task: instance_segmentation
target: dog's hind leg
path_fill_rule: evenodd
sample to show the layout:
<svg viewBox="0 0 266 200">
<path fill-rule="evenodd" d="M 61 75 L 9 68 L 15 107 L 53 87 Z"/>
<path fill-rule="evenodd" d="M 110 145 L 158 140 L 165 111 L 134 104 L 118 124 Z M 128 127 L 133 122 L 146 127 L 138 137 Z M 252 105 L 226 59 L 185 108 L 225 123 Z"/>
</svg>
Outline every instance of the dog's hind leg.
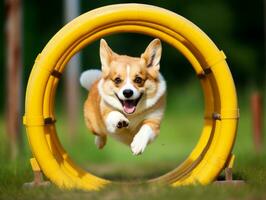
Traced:
<svg viewBox="0 0 266 200">
<path fill-rule="evenodd" d="M 96 135 L 95 138 L 95 143 L 98 149 L 103 149 L 104 145 L 105 146 L 107 139 L 107 137 L 105 136 L 100 136 Z"/>
</svg>

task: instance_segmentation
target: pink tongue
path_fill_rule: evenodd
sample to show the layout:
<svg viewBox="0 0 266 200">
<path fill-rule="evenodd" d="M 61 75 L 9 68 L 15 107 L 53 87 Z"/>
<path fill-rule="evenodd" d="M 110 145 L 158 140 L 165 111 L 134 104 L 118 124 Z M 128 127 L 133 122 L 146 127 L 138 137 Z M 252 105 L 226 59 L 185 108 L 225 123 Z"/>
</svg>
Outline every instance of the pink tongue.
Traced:
<svg viewBox="0 0 266 200">
<path fill-rule="evenodd" d="M 134 102 L 128 101 L 124 101 L 124 106 L 123 107 L 125 112 L 129 114 L 133 113 L 134 112 L 136 107 L 135 106 L 133 103 Z"/>
</svg>

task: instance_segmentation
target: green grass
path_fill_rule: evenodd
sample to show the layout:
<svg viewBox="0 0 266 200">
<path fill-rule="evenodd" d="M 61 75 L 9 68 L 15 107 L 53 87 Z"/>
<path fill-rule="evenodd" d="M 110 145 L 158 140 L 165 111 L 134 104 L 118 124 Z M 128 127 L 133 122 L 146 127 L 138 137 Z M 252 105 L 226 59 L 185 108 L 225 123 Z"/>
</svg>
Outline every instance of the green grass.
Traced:
<svg viewBox="0 0 266 200">
<path fill-rule="evenodd" d="M 27 180 L 30 180 L 30 170 L 27 168 L 18 168 L 15 170 L 12 166 L 2 169 L 3 171 L 0 176 L 1 185 L 0 190 L 0 199 L 64 199 L 69 200 L 85 198 L 88 199 L 134 199 L 138 198 L 143 199 L 218 199 L 216 200 L 223 199 L 265 199 L 266 197 L 265 186 L 266 188 L 265 179 L 266 175 L 265 166 L 265 161 L 262 160 L 262 157 L 255 157 L 251 160 L 243 162 L 241 166 L 237 165 L 235 171 L 239 175 L 247 181 L 247 184 L 243 186 L 219 186 L 215 185 L 201 186 L 190 186 L 177 188 L 173 188 L 166 186 L 163 187 L 146 185 L 133 186 L 125 185 L 114 185 L 106 188 L 98 192 L 86 192 L 77 190 L 69 191 L 60 190 L 55 186 L 44 188 L 24 189 L 20 186 Z M 254 162 L 257 162 L 256 166 L 254 166 Z"/>
<path fill-rule="evenodd" d="M 59 138 L 63 145 L 74 161 L 92 173 L 99 176 L 121 181 L 130 180 L 141 180 L 158 176 L 174 168 L 187 157 L 197 142 L 202 126 L 203 121 L 202 116 L 203 111 L 202 95 L 199 86 L 192 83 L 191 84 L 170 90 L 165 118 L 162 125 L 160 136 L 153 144 L 148 147 L 143 155 L 139 156 L 133 156 L 129 148 L 121 144 L 114 140 L 109 139 L 106 147 L 101 151 L 97 150 L 93 141 L 93 137 L 86 128 L 81 115 L 80 119 L 79 130 L 73 137 L 69 137 L 67 130 L 65 116 L 62 109 L 58 110 L 57 115 L 57 126 Z M 4 131 L 0 135 L 0 199 L 82 199 L 80 198 L 92 199 L 196 199 L 266 199 L 266 159 L 265 148 L 262 153 L 258 155 L 254 153 L 252 142 L 250 117 L 247 96 L 243 95 L 240 99 L 241 116 L 239 127 L 238 135 L 234 149 L 236 160 L 234 168 L 234 178 L 245 180 L 247 184 L 243 186 L 219 186 L 215 185 L 201 186 L 192 186 L 173 188 L 166 186 L 142 185 L 135 186 L 129 185 L 113 185 L 104 189 L 99 192 L 86 192 L 77 190 L 69 191 L 60 190 L 54 185 L 47 188 L 37 188 L 29 190 L 22 187 L 23 183 L 28 182 L 32 180 L 32 174 L 28 160 L 31 154 L 27 144 L 26 144 L 17 160 L 11 161 L 8 156 L 8 148 Z M 2 116 L 0 120 L 0 130 L 4 130 L 4 120 Z"/>
</svg>

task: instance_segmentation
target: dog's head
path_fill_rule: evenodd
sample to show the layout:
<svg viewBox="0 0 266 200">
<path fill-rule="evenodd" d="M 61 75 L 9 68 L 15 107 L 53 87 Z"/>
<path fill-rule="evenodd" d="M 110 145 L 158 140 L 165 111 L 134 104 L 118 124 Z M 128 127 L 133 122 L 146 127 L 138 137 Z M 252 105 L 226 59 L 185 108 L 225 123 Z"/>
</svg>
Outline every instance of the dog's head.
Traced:
<svg viewBox="0 0 266 200">
<path fill-rule="evenodd" d="M 139 57 L 131 57 L 124 55 L 118 55 L 117 53 L 113 52 L 104 39 L 101 39 L 100 46 L 100 56 L 102 68 L 102 78 L 99 85 L 99 90 L 104 100 L 113 107 L 122 111 L 126 114 L 133 114 L 148 108 L 155 104 L 165 91 L 165 84 L 163 79 L 159 72 L 160 66 L 160 61 L 162 49 L 160 39 L 154 39 L 148 46 L 143 54 Z"/>
</svg>

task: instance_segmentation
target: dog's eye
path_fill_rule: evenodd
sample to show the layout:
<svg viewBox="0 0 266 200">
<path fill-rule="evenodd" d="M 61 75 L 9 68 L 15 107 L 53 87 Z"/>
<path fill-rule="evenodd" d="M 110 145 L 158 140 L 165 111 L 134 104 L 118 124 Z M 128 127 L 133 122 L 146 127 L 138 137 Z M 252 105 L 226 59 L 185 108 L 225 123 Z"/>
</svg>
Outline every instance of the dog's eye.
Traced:
<svg viewBox="0 0 266 200">
<path fill-rule="evenodd" d="M 118 77 L 114 79 L 114 83 L 116 84 L 120 84 L 122 82 L 121 78 Z"/>
<path fill-rule="evenodd" d="M 142 83 L 143 79 L 140 77 L 136 77 L 134 81 L 135 83 L 140 84 Z"/>
</svg>

